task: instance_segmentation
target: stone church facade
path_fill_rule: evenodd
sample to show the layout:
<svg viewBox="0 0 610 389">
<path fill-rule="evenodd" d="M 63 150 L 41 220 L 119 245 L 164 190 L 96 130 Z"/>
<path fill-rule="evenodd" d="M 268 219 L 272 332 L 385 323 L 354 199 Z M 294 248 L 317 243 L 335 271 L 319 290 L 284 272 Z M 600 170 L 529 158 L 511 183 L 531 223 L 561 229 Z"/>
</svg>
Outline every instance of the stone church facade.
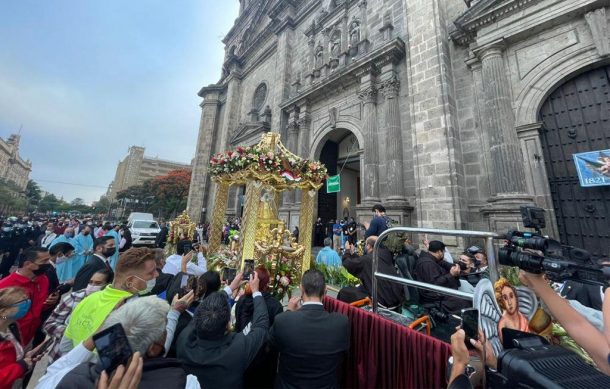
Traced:
<svg viewBox="0 0 610 389">
<path fill-rule="evenodd" d="M 318 196 L 318 216 L 328 219 L 354 216 L 362 220 L 370 220 L 372 204 L 383 202 L 390 216 L 403 225 L 456 229 L 503 231 L 520 225 L 519 205 L 535 204 L 547 210 L 547 233 L 569 244 L 587 248 L 599 256 L 610 252 L 610 187 L 580 188 L 571 157 L 574 152 L 610 149 L 608 82 L 610 71 L 610 37 L 608 22 L 610 1 L 596 0 L 241 0 L 240 15 L 224 39 L 226 54 L 220 82 L 200 89 L 202 115 L 187 212 L 198 221 L 210 217 L 215 188 L 206 172 L 209 159 L 216 152 L 257 142 L 265 131 L 279 132 L 286 147 L 305 158 L 318 159 L 326 164 L 331 174 L 341 174 L 342 192 L 328 196 L 323 187 Z M 292 226 L 297 225 L 299 197 L 297 193 L 285 193 L 279 213 Z M 243 188 L 234 188 L 229 214 L 240 214 Z"/>
</svg>

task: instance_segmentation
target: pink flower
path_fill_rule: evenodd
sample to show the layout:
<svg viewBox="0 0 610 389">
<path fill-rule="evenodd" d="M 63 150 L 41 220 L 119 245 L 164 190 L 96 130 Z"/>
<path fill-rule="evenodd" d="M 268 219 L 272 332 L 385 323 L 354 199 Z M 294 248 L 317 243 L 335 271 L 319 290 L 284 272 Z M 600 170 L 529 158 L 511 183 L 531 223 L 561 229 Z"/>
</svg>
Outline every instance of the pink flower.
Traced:
<svg viewBox="0 0 610 389">
<path fill-rule="evenodd" d="M 284 276 L 280 278 L 280 283 L 285 287 L 289 285 L 290 284 L 290 280 L 286 277 Z"/>
</svg>

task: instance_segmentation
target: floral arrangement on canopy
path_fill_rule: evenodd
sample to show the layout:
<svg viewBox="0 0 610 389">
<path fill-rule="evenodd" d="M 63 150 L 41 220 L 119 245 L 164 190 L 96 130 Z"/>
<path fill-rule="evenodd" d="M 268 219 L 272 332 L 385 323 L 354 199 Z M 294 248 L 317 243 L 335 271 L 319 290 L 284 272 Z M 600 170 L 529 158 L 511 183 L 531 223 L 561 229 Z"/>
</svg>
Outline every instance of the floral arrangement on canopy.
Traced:
<svg viewBox="0 0 610 389">
<path fill-rule="evenodd" d="M 303 181 L 310 181 L 317 184 L 322 183 L 327 177 L 327 171 L 325 166 L 318 162 L 286 156 L 280 153 L 265 149 L 259 145 L 245 147 L 239 146 L 235 149 L 215 154 L 210 160 L 209 169 L 209 173 L 214 176 L 234 173 L 243 170 L 250 168 L 261 173 L 274 173 L 283 178 L 287 183 Z"/>
<path fill-rule="evenodd" d="M 269 293 L 280 301 L 282 301 L 286 295 L 289 300 L 292 296 L 292 290 L 297 286 L 299 281 L 298 276 L 300 272 L 294 261 L 285 257 L 273 258 L 276 256 L 267 256 L 265 259 L 263 264 L 270 274 L 269 287 Z"/>
<path fill-rule="evenodd" d="M 238 268 L 239 263 L 238 258 L 237 252 L 232 251 L 228 248 L 222 248 L 219 252 L 209 255 L 207 259 L 208 263 L 207 268 L 211 270 L 222 271 L 222 269 L 226 267 L 233 268 Z"/>
</svg>

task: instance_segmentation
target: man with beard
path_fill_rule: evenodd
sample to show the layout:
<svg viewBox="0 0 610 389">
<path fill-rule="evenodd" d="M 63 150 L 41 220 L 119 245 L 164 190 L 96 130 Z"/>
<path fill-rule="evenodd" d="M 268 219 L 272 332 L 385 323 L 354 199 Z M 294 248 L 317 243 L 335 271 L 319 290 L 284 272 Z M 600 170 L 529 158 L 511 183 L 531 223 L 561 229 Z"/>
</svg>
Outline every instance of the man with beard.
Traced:
<svg viewBox="0 0 610 389">
<path fill-rule="evenodd" d="M 96 239 L 93 246 L 94 254 L 77 273 L 74 281 L 73 290 L 79 290 L 85 288 L 93 275 L 98 271 L 103 269 L 110 270 L 113 275 L 111 266 L 108 259 L 117 251 L 114 238 L 110 236 L 103 236 L 102 238 Z"/>
</svg>

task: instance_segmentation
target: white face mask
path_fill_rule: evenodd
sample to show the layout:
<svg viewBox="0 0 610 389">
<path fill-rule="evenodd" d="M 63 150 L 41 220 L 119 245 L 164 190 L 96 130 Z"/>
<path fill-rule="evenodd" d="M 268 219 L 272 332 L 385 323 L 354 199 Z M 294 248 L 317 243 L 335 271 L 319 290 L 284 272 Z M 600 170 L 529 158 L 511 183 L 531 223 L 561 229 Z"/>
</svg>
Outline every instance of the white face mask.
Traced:
<svg viewBox="0 0 610 389">
<path fill-rule="evenodd" d="M 99 291 L 104 287 L 100 285 L 94 285 L 88 284 L 85 290 L 86 291 L 86 295 L 89 295 L 95 292 Z"/>
<path fill-rule="evenodd" d="M 140 295 L 144 295 L 150 293 L 151 290 L 155 287 L 156 283 L 156 278 L 150 279 L 152 280 L 145 281 L 141 278 L 137 276 L 134 276 L 140 280 L 146 282 L 146 288 L 143 290 L 139 290 L 138 293 Z"/>
</svg>

